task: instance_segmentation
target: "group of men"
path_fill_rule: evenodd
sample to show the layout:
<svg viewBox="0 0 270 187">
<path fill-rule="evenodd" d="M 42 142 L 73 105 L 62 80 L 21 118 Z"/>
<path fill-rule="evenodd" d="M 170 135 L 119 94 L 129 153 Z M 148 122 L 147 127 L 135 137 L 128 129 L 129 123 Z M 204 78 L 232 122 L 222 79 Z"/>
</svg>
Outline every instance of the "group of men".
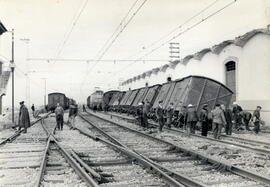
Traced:
<svg viewBox="0 0 270 187">
<path fill-rule="evenodd" d="M 27 128 L 30 127 L 30 118 L 29 113 L 27 108 L 24 104 L 24 100 L 19 103 L 20 105 L 18 120 L 18 126 L 19 126 L 18 130 L 24 129 L 23 133 L 27 133 Z M 58 102 L 55 110 L 55 114 L 57 125 L 57 129 L 59 130 L 63 130 L 63 126 L 64 118 L 63 119 L 64 114 L 64 110 L 60 105 Z M 71 129 L 74 129 L 75 127 L 75 119 L 77 115 L 78 111 L 77 105 L 70 105 L 69 113 L 69 117 L 68 122 L 69 123 L 71 124 Z M 33 104 L 31 108 L 34 114 L 35 110 L 34 105 Z"/>
<path fill-rule="evenodd" d="M 207 136 L 209 130 L 212 128 L 213 134 L 215 139 L 220 139 L 222 128 L 224 127 L 227 135 L 231 135 L 234 126 L 235 131 L 243 130 L 243 125 L 247 131 L 251 131 L 250 126 L 250 122 L 254 122 L 254 130 L 256 134 L 260 131 L 261 118 L 260 115 L 261 106 L 257 106 L 256 110 L 254 111 L 253 115 L 247 111 L 243 111 L 241 107 L 235 101 L 233 104 L 231 109 L 222 104 L 216 104 L 214 109 L 210 111 L 208 105 L 204 104 L 201 109 L 197 113 L 197 107 L 190 104 L 187 106 L 182 106 L 181 110 L 179 111 L 178 116 L 175 116 L 174 103 L 170 103 L 166 110 L 163 106 L 163 101 L 159 101 L 157 106 L 155 110 L 155 115 L 159 125 L 159 132 L 161 132 L 165 124 L 170 129 L 173 123 L 175 127 L 182 127 L 186 130 L 188 137 L 191 134 L 195 134 L 196 127 L 201 126 L 201 136 Z M 151 108 L 151 104 L 147 101 L 146 103 L 139 103 L 137 110 L 137 114 L 140 124 L 145 128 L 149 128 L 148 121 L 148 116 Z M 177 121 L 174 120 L 177 119 Z"/>
<path fill-rule="evenodd" d="M 55 110 L 55 113 L 57 125 L 57 129 L 59 130 L 63 130 L 64 114 L 64 109 L 59 105 L 61 104 L 57 103 L 57 106 Z M 69 122 L 71 126 L 70 129 L 74 129 L 75 127 L 75 119 L 78 113 L 78 109 L 77 105 L 70 105 L 69 108 L 69 113 L 68 124 Z"/>
</svg>

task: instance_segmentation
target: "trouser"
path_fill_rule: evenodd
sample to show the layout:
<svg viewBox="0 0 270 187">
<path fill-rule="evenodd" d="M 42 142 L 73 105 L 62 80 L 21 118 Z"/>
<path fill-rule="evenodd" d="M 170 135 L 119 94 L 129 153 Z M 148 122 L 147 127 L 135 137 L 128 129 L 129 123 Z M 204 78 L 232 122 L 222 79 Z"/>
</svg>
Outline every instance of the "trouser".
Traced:
<svg viewBox="0 0 270 187">
<path fill-rule="evenodd" d="M 249 125 L 249 121 L 251 120 L 244 119 L 244 122 L 246 130 L 250 131 Z"/>
<path fill-rule="evenodd" d="M 172 118 L 173 117 L 167 117 L 167 124 L 168 128 L 171 128 Z"/>
<path fill-rule="evenodd" d="M 148 128 L 148 118 L 146 113 L 144 113 L 143 116 L 143 127 Z"/>
<path fill-rule="evenodd" d="M 222 127 L 222 124 L 214 123 L 213 124 L 213 128 L 214 138 L 216 139 L 220 139 Z"/>
<path fill-rule="evenodd" d="M 158 118 L 159 127 L 159 131 L 162 131 L 164 124 L 164 118 L 162 117 L 160 118 Z"/>
<path fill-rule="evenodd" d="M 260 130 L 260 123 L 261 122 L 257 121 L 255 122 L 254 123 L 254 127 L 255 125 L 254 130 L 255 132 L 257 135 Z"/>
<path fill-rule="evenodd" d="M 70 116 L 69 119 L 69 121 L 71 125 L 71 127 L 75 128 L 75 116 Z"/>
<path fill-rule="evenodd" d="M 63 116 L 61 115 L 57 115 L 56 119 L 57 125 L 58 130 L 62 130 L 63 128 Z"/>
<path fill-rule="evenodd" d="M 190 134 L 195 134 L 195 129 L 197 121 L 190 121 L 192 122 L 187 122 L 187 129 L 186 127 L 187 131 L 187 135 L 190 136 Z"/>
<path fill-rule="evenodd" d="M 235 128 L 236 130 L 240 130 L 242 123 L 242 117 L 238 114 L 236 114 L 235 117 Z"/>
<path fill-rule="evenodd" d="M 202 124 L 202 130 L 201 135 L 203 136 L 207 136 L 208 132 L 208 122 L 203 121 Z"/>
<path fill-rule="evenodd" d="M 232 133 L 232 123 L 227 123 L 225 127 L 226 135 L 231 135 Z"/>
</svg>

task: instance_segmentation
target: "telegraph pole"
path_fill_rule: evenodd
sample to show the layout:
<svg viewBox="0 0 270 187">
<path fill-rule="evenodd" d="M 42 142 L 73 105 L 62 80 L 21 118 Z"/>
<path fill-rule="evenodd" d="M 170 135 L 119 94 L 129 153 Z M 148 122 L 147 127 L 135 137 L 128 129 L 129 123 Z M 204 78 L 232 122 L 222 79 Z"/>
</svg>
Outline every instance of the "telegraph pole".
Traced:
<svg viewBox="0 0 270 187">
<path fill-rule="evenodd" d="M 14 90 L 15 92 L 14 87 L 14 71 L 15 67 L 14 60 L 14 29 L 12 29 L 12 56 L 10 68 L 11 68 L 12 76 L 12 123 L 14 123 Z"/>
</svg>

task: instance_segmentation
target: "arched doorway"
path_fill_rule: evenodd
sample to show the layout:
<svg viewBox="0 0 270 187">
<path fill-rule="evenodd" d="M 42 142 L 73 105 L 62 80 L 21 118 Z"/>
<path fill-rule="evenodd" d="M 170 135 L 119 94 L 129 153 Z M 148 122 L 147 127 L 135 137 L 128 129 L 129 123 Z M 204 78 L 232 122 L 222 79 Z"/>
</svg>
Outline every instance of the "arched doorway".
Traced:
<svg viewBox="0 0 270 187">
<path fill-rule="evenodd" d="M 234 61 L 230 61 L 225 64 L 226 72 L 226 86 L 231 89 L 234 93 L 231 100 L 231 103 L 235 101 L 236 101 L 236 63 Z"/>
</svg>

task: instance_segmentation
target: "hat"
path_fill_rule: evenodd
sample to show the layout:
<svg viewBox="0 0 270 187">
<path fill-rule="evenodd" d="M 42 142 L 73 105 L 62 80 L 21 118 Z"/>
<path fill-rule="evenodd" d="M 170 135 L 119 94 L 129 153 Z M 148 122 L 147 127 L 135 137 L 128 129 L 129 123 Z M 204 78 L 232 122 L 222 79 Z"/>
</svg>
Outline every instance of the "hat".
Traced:
<svg viewBox="0 0 270 187">
<path fill-rule="evenodd" d="M 137 106 L 143 105 L 141 102 L 137 104 L 139 105 Z"/>
<path fill-rule="evenodd" d="M 237 102 L 233 102 L 233 105 L 237 105 Z"/>
<path fill-rule="evenodd" d="M 191 104 L 189 104 L 188 107 L 193 107 L 193 105 Z"/>
<path fill-rule="evenodd" d="M 24 104 L 24 101 L 22 101 L 18 103 L 21 105 Z"/>
<path fill-rule="evenodd" d="M 262 107 L 260 106 L 258 106 L 256 107 L 262 109 Z"/>
</svg>

